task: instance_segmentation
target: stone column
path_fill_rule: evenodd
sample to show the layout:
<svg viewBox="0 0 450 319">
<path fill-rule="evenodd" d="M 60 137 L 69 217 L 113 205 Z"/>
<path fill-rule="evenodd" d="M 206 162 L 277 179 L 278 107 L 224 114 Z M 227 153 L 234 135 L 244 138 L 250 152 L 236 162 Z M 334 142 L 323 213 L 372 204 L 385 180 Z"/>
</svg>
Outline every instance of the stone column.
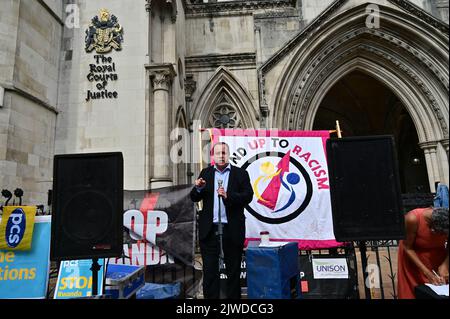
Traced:
<svg viewBox="0 0 450 319">
<path fill-rule="evenodd" d="M 440 166 L 442 174 L 442 177 L 441 182 L 447 184 L 445 185 L 449 185 L 450 181 L 449 180 L 449 140 L 448 138 L 440 141 L 441 147 L 438 147 L 438 154 L 437 152 L 439 163 L 440 161 Z"/>
<path fill-rule="evenodd" d="M 187 125 L 189 130 L 189 144 L 190 148 L 189 153 L 189 159 L 188 170 L 187 174 L 189 183 L 193 182 L 194 170 L 193 164 L 194 162 L 193 154 L 195 149 L 194 148 L 195 143 L 193 139 L 195 135 L 193 134 L 194 130 L 192 121 L 193 121 L 191 112 L 193 100 L 192 96 L 196 89 L 196 82 L 192 74 L 187 74 L 186 79 L 184 85 L 185 92 L 186 110 L 186 116 L 188 123 Z"/>
<path fill-rule="evenodd" d="M 424 142 L 418 144 L 424 151 L 427 169 L 431 193 L 436 191 L 435 184 L 436 181 L 440 181 L 440 177 L 437 156 L 437 142 Z"/>
<path fill-rule="evenodd" d="M 256 56 L 256 62 L 258 67 L 262 65 L 263 61 L 261 45 L 261 29 L 259 26 L 255 26 L 254 29 L 255 36 Z"/>
<path fill-rule="evenodd" d="M 152 54 L 152 12 L 152 0 L 147 0 L 147 2 L 145 6 L 146 10 L 148 13 L 148 51 L 149 63 L 152 63 L 153 59 Z"/>
<path fill-rule="evenodd" d="M 448 138 L 446 139 L 441 140 L 441 143 L 446 152 L 447 156 L 447 160 L 449 156 L 449 140 Z"/>
<path fill-rule="evenodd" d="M 172 64 L 160 64 L 156 65 L 151 65 L 147 66 L 153 88 L 150 106 L 153 110 L 150 125 L 150 132 L 152 136 L 150 149 L 152 153 L 150 155 L 151 160 L 150 188 L 152 189 L 170 186 L 173 184 L 171 167 L 170 152 L 170 127 L 171 101 L 172 81 L 176 74 Z"/>
</svg>

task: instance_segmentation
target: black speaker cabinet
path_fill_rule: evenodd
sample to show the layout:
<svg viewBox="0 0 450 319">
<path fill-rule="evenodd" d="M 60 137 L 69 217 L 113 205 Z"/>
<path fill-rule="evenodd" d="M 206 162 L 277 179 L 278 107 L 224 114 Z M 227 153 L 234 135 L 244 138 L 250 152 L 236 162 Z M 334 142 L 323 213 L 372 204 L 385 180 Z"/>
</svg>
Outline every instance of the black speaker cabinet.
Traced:
<svg viewBox="0 0 450 319">
<path fill-rule="evenodd" d="M 327 144 L 327 152 L 334 233 L 337 241 L 351 241 L 404 239 L 404 221 L 397 158 L 393 136 L 369 136 L 367 137 L 355 137 L 336 139 L 328 139 Z"/>
<path fill-rule="evenodd" d="M 121 256 L 123 247 L 123 160 L 122 153 L 93 153 L 91 154 L 80 154 L 58 155 L 54 156 L 54 164 L 52 198 L 51 250 L 50 255 L 51 260 L 63 260 L 117 257 Z"/>
</svg>

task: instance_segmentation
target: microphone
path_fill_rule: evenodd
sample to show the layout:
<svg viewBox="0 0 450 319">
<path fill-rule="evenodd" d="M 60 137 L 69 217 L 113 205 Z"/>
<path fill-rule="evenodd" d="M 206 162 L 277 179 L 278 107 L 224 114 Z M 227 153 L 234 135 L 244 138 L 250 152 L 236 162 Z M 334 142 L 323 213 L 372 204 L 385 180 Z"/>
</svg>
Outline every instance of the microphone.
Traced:
<svg viewBox="0 0 450 319">
<path fill-rule="evenodd" d="M 217 183 L 218 181 L 218 185 L 219 189 L 223 186 L 223 180 L 222 179 L 218 179 Z M 219 197 L 220 200 L 221 195 L 218 195 Z"/>
</svg>

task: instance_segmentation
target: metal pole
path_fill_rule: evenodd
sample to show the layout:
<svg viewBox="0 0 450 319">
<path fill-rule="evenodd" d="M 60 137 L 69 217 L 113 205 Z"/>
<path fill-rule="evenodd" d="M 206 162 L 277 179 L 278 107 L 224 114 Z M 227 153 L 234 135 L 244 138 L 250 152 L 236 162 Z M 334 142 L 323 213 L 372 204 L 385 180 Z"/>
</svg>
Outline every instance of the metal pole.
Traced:
<svg viewBox="0 0 450 319">
<path fill-rule="evenodd" d="M 338 137 L 338 138 L 342 138 L 342 133 L 339 122 L 340 121 L 336 121 L 336 129 Z"/>
<path fill-rule="evenodd" d="M 92 290 L 92 296 L 94 296 L 98 295 L 98 272 L 100 269 L 101 268 L 99 264 L 98 263 L 98 258 L 93 258 L 92 261 L 92 265 L 90 269 L 92 272 L 92 276 L 93 278 L 92 283 L 93 281 Z"/>
<path fill-rule="evenodd" d="M 368 280 L 367 264 L 366 245 L 365 241 L 359 241 L 359 248 L 361 257 L 361 261 L 363 274 L 365 293 L 366 300 L 367 299 L 371 299 L 371 293 L 370 289 L 367 284 L 368 283 L 367 278 Z"/>
<path fill-rule="evenodd" d="M 388 256 L 388 260 L 390 268 L 390 278 L 392 283 L 393 289 L 393 295 L 392 295 L 394 299 L 397 299 L 396 290 L 395 279 L 395 275 L 392 266 L 392 261 L 390 252 L 390 248 L 391 247 L 387 246 Z"/>
<path fill-rule="evenodd" d="M 203 169 L 203 159 L 202 154 L 203 156 L 202 149 L 202 133 L 203 131 L 200 124 L 198 129 L 199 135 L 199 140 L 198 138 L 199 144 L 199 164 L 200 174 Z M 198 211 L 202 211 L 203 209 L 203 202 L 201 199 L 197 204 Z"/>
<path fill-rule="evenodd" d="M 380 285 L 381 299 L 385 299 L 383 283 L 382 276 L 382 269 L 379 252 L 378 247 L 379 242 L 377 240 L 376 242 L 375 250 L 376 256 L 377 264 L 379 268 L 379 279 Z"/>
</svg>

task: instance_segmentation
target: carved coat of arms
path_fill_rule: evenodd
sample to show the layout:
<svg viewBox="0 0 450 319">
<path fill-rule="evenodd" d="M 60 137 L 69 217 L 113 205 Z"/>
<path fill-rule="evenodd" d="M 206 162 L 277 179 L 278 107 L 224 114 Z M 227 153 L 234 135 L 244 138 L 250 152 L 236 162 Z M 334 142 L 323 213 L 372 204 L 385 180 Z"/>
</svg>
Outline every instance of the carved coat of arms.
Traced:
<svg viewBox="0 0 450 319">
<path fill-rule="evenodd" d="M 123 39 L 123 29 L 120 25 L 116 16 L 111 14 L 105 9 L 101 9 L 100 14 L 92 19 L 91 23 L 86 31 L 86 36 L 85 40 L 86 44 L 85 51 L 90 52 L 95 49 L 97 53 L 105 54 L 109 52 L 113 49 L 117 50 L 121 50 L 121 46 Z"/>
</svg>

